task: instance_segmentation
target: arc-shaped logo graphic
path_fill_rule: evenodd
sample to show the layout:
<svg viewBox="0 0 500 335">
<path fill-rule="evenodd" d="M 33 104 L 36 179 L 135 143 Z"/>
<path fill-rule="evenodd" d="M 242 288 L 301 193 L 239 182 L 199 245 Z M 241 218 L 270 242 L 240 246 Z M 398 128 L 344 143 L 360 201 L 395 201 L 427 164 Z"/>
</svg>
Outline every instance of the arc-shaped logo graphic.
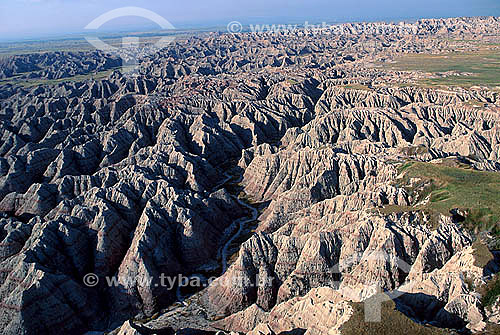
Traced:
<svg viewBox="0 0 500 335">
<path fill-rule="evenodd" d="M 176 28 L 167 20 L 153 11 L 138 7 L 123 7 L 121 8 L 115 9 L 101 15 L 88 24 L 84 29 L 89 30 L 96 30 L 106 23 L 114 19 L 129 16 L 141 17 L 149 20 L 157 24 L 162 30 L 172 30 Z M 85 39 L 91 44 L 98 49 L 105 52 L 118 54 L 121 50 L 118 48 L 107 44 L 97 37 L 86 36 Z M 164 36 L 153 46 L 156 48 L 162 48 L 173 42 L 176 38 L 173 36 Z"/>
</svg>

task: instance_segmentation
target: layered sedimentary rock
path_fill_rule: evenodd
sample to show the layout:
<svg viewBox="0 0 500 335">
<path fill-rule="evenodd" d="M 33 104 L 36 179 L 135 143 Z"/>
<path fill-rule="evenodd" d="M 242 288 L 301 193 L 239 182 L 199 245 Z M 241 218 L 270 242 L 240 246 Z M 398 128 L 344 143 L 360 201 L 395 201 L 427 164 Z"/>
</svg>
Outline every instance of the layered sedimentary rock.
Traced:
<svg viewBox="0 0 500 335">
<path fill-rule="evenodd" d="M 372 295 L 374 287 L 397 296 L 399 307 L 408 317 L 437 326 L 482 330 L 486 323 L 499 322 L 494 310 L 487 319 L 476 292 L 467 282 L 484 283 L 497 267 L 476 265 L 472 244 L 475 238 L 450 215 L 433 218 L 419 210 L 384 212 L 386 206 L 411 207 L 418 199 L 398 183 L 399 164 L 410 159 L 429 162 L 451 157 L 467 160 L 472 169 L 500 171 L 500 136 L 497 92 L 489 89 L 439 89 L 377 85 L 385 75 L 396 79 L 400 74 L 364 66 L 366 61 L 403 52 L 423 52 L 429 48 L 444 49 L 451 43 L 446 39 L 429 38 L 441 33 L 472 36 L 490 33 L 498 18 L 423 20 L 414 25 L 421 36 L 410 41 L 399 35 L 381 34 L 373 48 L 367 48 L 368 35 L 356 33 L 354 24 L 345 26 L 353 31 L 346 37 L 301 34 L 217 34 L 197 35 L 143 58 L 137 76 L 125 76 L 116 71 L 103 80 L 70 81 L 30 88 L 7 83 L 0 86 L 0 294 L 0 325 L 6 334 L 57 334 L 115 330 L 121 334 L 172 333 L 188 327 L 269 335 L 303 329 L 309 334 L 338 333 L 353 314 L 352 302 L 361 302 Z M 113 68 L 117 59 L 97 53 L 16 56 L 0 64 L 2 78 L 22 74 L 38 78 L 55 79 Z M 176 287 L 161 286 L 161 277 L 189 276 L 200 273 L 222 275 L 186 302 Z M 223 249 L 243 241 L 238 253 L 224 274 Z M 239 223 L 250 221 L 249 205 L 260 211 L 254 227 L 240 227 Z M 159 319 L 137 324 L 132 318 L 146 320 L 160 312 Z M 163 310 L 179 300 L 182 304 L 173 310 Z M 472 101 L 488 105 L 483 108 L 470 107 Z M 89 274 L 97 276 L 99 283 L 88 282 Z M 96 61 L 84 63 L 87 56 Z M 367 85 L 357 89 L 350 84 Z"/>
</svg>

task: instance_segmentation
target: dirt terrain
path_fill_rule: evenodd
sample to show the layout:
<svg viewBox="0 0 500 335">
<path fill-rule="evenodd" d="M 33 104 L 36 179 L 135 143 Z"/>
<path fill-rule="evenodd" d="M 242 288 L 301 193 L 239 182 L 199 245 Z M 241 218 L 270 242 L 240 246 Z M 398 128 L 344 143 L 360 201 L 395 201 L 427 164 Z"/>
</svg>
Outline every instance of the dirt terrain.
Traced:
<svg viewBox="0 0 500 335">
<path fill-rule="evenodd" d="M 499 17 L 422 20 L 412 24 L 413 34 L 396 33 L 364 34 L 355 23 L 344 25 L 346 33 L 337 36 L 320 30 L 271 33 L 196 33 L 152 54 L 145 52 L 135 76 L 120 73 L 120 58 L 95 51 L 69 51 L 7 56 L 0 63 L 0 328 L 3 334 L 252 334 L 398 334 L 407 329 L 416 334 L 495 333 L 500 325 L 500 254 L 500 104 Z M 377 296 L 384 296 L 380 323 L 365 323 L 366 306 Z M 164 277 L 200 279 L 201 287 L 164 286 Z M 88 283 L 89 274 L 95 275 L 98 283 Z"/>
</svg>

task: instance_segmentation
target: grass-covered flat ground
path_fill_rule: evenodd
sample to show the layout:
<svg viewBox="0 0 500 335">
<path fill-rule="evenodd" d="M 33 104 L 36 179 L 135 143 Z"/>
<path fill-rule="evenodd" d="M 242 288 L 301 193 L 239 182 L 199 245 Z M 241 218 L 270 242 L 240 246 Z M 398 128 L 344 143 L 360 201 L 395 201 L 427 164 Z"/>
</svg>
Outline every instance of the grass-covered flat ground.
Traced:
<svg viewBox="0 0 500 335">
<path fill-rule="evenodd" d="M 500 173 L 479 171 L 472 169 L 469 165 L 452 158 L 442 160 L 440 164 L 409 161 L 399 166 L 400 176 L 397 181 L 397 185 L 406 189 L 408 193 L 415 198 L 412 206 L 386 206 L 380 211 L 386 214 L 398 212 L 419 211 L 430 215 L 432 225 L 437 223 L 438 214 L 451 215 L 450 211 L 454 209 L 460 209 L 467 214 L 463 223 L 464 227 L 476 233 L 487 231 L 491 233 L 494 237 L 491 249 L 498 249 L 500 238 Z M 386 329 L 399 329 L 398 326 L 406 327 L 407 320 L 389 305 L 384 307 L 390 317 L 389 328 L 382 324 L 364 325 L 373 331 L 369 334 L 383 334 Z M 500 295 L 500 276 L 498 275 L 481 287 L 475 288 L 481 293 L 483 305 L 487 307 L 493 304 Z M 473 244 L 477 267 L 485 267 L 493 257 L 487 246 L 479 239 Z M 362 334 L 356 330 L 363 325 L 362 320 L 360 315 L 347 325 L 350 330 L 345 334 Z M 425 327 L 420 327 L 411 332 L 417 334 L 439 334 L 441 330 Z M 488 325 L 488 334 L 500 334 L 500 327 L 495 325 Z"/>
<path fill-rule="evenodd" d="M 367 334 L 374 335 L 385 335 L 389 334 L 396 335 L 443 335 L 456 334 L 453 332 L 448 330 L 422 325 L 412 320 L 397 310 L 394 301 L 383 301 L 381 308 L 381 322 L 366 322 L 364 311 L 365 304 L 359 303 L 353 303 L 352 305 L 354 312 L 351 318 L 341 328 L 341 333 L 344 335 L 363 335 Z"/>
<path fill-rule="evenodd" d="M 97 49 L 85 40 L 85 34 L 74 34 L 51 39 L 29 40 L 14 42 L 4 42 L 0 41 L 0 59 L 18 55 L 37 53 L 56 52 L 92 52 Z M 105 33 L 99 36 L 105 43 L 121 49 L 124 37 L 136 37 L 140 38 L 140 46 L 152 46 L 161 38 L 167 36 L 175 36 L 176 40 L 182 41 L 196 33 L 202 33 L 206 31 L 202 29 L 182 29 L 177 30 L 129 32 Z M 109 76 L 114 70 L 123 68 L 119 67 L 114 69 L 52 80 L 46 79 L 22 79 L 21 77 L 30 73 L 24 73 L 15 77 L 0 79 L 0 85 L 5 84 L 20 85 L 27 88 L 34 87 L 41 85 L 56 85 L 62 82 L 82 81 L 89 80 L 100 80 Z M 89 36 L 94 36 L 94 34 L 89 34 Z"/>
<path fill-rule="evenodd" d="M 410 195 L 415 196 L 415 204 L 409 207 L 393 206 L 386 206 L 382 211 L 386 213 L 405 211 L 423 211 L 430 214 L 439 214 L 450 215 L 450 211 L 454 209 L 461 209 L 467 213 L 464 225 L 468 228 L 477 232 L 484 231 L 489 231 L 495 236 L 500 237 L 500 173 L 473 170 L 467 164 L 463 164 L 451 159 L 445 159 L 440 164 L 417 162 L 407 162 L 400 167 L 401 177 L 397 183 L 406 189 Z"/>
<path fill-rule="evenodd" d="M 187 29 L 165 30 L 118 32 L 105 32 L 98 34 L 93 32 L 72 34 L 35 39 L 28 39 L 16 41 L 0 41 L 0 57 L 5 57 L 24 54 L 52 52 L 56 51 L 60 52 L 65 51 L 72 52 L 91 51 L 96 48 L 86 41 L 84 37 L 88 36 L 93 37 L 98 36 L 106 43 L 117 47 L 121 47 L 123 37 L 140 37 L 140 44 L 155 44 L 161 37 L 168 36 L 175 36 L 176 38 L 183 39 L 195 33 L 215 30 L 215 27 L 210 29 Z"/>
<path fill-rule="evenodd" d="M 24 79 L 20 78 L 20 76 L 7 79 L 0 79 L 0 85 L 5 84 L 20 85 L 24 87 L 29 88 L 38 86 L 43 85 L 56 85 L 63 82 L 78 82 L 88 80 L 100 80 L 108 77 L 115 69 L 109 69 L 105 71 L 95 72 L 84 75 L 79 75 L 58 79 Z M 121 69 L 121 67 L 117 67 L 116 69 Z"/>
<path fill-rule="evenodd" d="M 496 45 L 482 47 L 476 52 L 467 52 L 461 53 L 457 52 L 440 55 L 420 54 L 409 54 L 396 59 L 393 63 L 388 63 L 383 66 L 391 70 L 410 71 L 420 71 L 434 75 L 441 74 L 436 78 L 430 78 L 422 80 L 421 84 L 432 86 L 456 86 L 469 87 L 477 85 L 495 87 L 500 85 L 500 51 Z M 460 73 L 462 75 L 442 75 L 443 73 L 452 71 Z"/>
</svg>

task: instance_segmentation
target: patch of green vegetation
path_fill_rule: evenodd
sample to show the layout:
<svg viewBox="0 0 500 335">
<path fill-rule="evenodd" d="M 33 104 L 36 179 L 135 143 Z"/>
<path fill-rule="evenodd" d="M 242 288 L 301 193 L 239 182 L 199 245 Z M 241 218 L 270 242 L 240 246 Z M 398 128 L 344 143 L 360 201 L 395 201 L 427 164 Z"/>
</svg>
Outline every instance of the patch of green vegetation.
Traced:
<svg viewBox="0 0 500 335">
<path fill-rule="evenodd" d="M 474 280 L 472 278 L 465 276 L 465 278 L 463 278 L 464 283 L 466 284 L 469 291 L 475 291 L 475 287 Z"/>
<path fill-rule="evenodd" d="M 44 85 L 56 85 L 60 83 L 67 82 L 79 82 L 89 80 L 101 80 L 107 78 L 115 69 L 105 70 L 107 71 L 96 72 L 84 75 L 79 75 L 58 79 L 51 79 L 53 80 L 45 79 L 23 79 L 18 76 L 7 79 L 0 80 L 0 84 L 6 84 L 19 85 L 28 88 Z"/>
<path fill-rule="evenodd" d="M 401 153 L 402 153 L 407 156 L 412 156 L 425 154 L 429 153 L 429 148 L 424 146 L 413 146 L 411 147 L 407 147 L 401 148 Z"/>
<path fill-rule="evenodd" d="M 496 275 L 495 277 L 479 290 L 479 292 L 482 296 L 481 300 L 484 307 L 486 307 L 490 306 L 494 304 L 498 296 L 500 296 L 500 276 Z"/>
<path fill-rule="evenodd" d="M 381 322 L 366 322 L 364 314 L 364 304 L 360 303 L 355 303 L 351 304 L 354 310 L 354 312 L 350 319 L 341 328 L 341 333 L 344 335 L 363 335 L 367 334 L 374 335 L 384 335 L 388 334 L 397 335 L 405 335 L 409 334 L 422 335 L 454 334 L 449 330 L 441 329 L 433 327 L 422 325 L 415 322 L 397 310 L 394 302 L 391 300 L 382 303 L 381 318 Z"/>
<path fill-rule="evenodd" d="M 494 324 L 487 324 L 485 331 L 484 330 L 483 334 L 494 335 L 500 335 L 500 325 Z"/>
<path fill-rule="evenodd" d="M 388 215 L 394 213 L 402 213 L 411 212 L 416 210 L 416 208 L 412 206 L 389 205 L 388 205 L 387 205 L 382 208 L 379 208 L 378 210 L 381 214 Z"/>
<path fill-rule="evenodd" d="M 473 245 L 473 255 L 475 260 L 474 265 L 478 267 L 483 268 L 491 261 L 495 259 L 493 255 L 485 244 L 478 240 Z"/>
<path fill-rule="evenodd" d="M 370 89 L 368 86 L 361 84 L 349 84 L 344 86 L 344 88 L 348 89 L 352 89 L 361 90 L 371 91 L 371 87 Z"/>
<path fill-rule="evenodd" d="M 413 162 L 407 162 L 403 164 L 399 167 L 398 168 L 399 173 L 401 174 L 402 173 L 409 168 L 415 163 Z"/>
<path fill-rule="evenodd" d="M 68 34 L 52 38 L 5 42 L 0 42 L 0 57 L 6 57 L 15 55 L 19 55 L 35 53 L 56 52 L 62 52 L 66 51 L 71 52 L 90 51 L 94 51 L 95 47 L 85 40 L 86 34 Z M 140 38 L 140 45 L 154 45 L 161 37 L 168 36 L 175 36 L 177 40 L 188 38 L 194 34 L 209 30 L 205 29 L 193 28 L 195 29 L 180 29 L 164 31 L 156 31 L 116 32 L 104 33 L 92 36 L 98 37 L 107 44 L 113 46 L 120 48 L 123 42 L 123 37 L 132 36 Z"/>
<path fill-rule="evenodd" d="M 463 223 L 465 227 L 476 232 L 488 231 L 496 237 L 500 237 L 500 186 L 500 173 L 477 171 L 472 169 L 466 164 L 453 160 L 444 160 L 439 164 L 416 162 L 406 162 L 398 168 L 402 178 L 397 182 L 398 186 L 404 187 L 409 194 L 414 197 L 414 206 L 386 206 L 380 211 L 385 214 L 415 211 L 421 211 L 425 213 L 431 218 L 431 222 L 437 221 L 438 214 L 449 215 L 452 209 L 460 209 L 467 214 Z"/>
<path fill-rule="evenodd" d="M 500 85 L 500 50 L 489 47 L 484 47 L 476 52 L 456 52 L 439 55 L 419 54 L 408 54 L 396 59 L 394 63 L 383 64 L 383 66 L 392 70 L 407 71 L 420 71 L 436 75 L 440 73 L 441 77 L 422 80 L 420 83 L 426 86 L 456 86 L 469 87 L 478 85 L 494 87 Z M 460 75 L 442 75 L 447 72 L 455 72 Z M 471 75 L 465 75 L 466 73 Z"/>
</svg>

